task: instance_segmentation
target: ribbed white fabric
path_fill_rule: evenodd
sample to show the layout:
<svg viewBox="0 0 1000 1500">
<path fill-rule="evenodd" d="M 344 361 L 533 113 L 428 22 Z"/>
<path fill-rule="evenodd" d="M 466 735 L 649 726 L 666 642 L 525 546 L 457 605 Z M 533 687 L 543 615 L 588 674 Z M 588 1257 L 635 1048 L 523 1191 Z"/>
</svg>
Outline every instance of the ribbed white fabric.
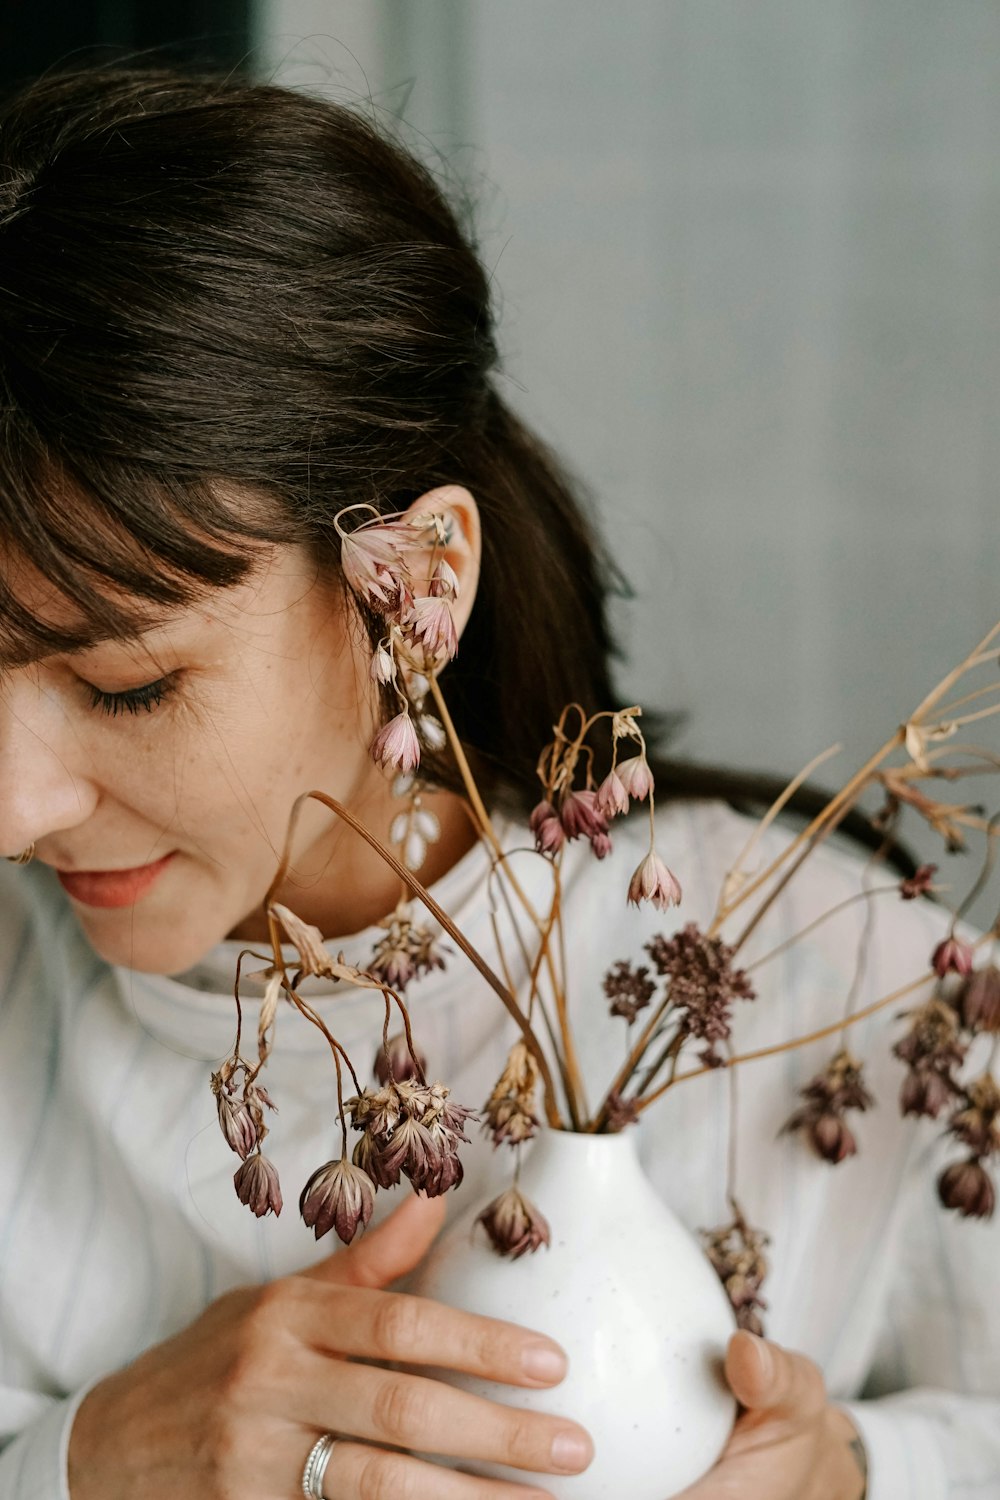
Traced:
<svg viewBox="0 0 1000 1500">
<path fill-rule="evenodd" d="M 289 1273 L 332 1252 L 330 1240 L 315 1244 L 294 1212 L 300 1185 L 337 1145 L 332 1072 L 327 1044 L 295 1012 L 281 1014 L 267 1085 L 279 1106 L 267 1150 L 281 1172 L 287 1207 L 279 1220 L 256 1221 L 236 1201 L 231 1181 L 236 1162 L 219 1134 L 207 1076 L 233 1042 L 232 944 L 224 944 L 182 980 L 152 977 L 110 967 L 93 955 L 50 871 L 0 866 L 0 1122 L 0 1500 L 68 1500 L 64 1453 L 75 1408 L 86 1386 L 192 1321 L 209 1302 L 234 1285 Z M 900 1005 L 856 1026 L 852 1036 L 880 1105 L 858 1122 L 861 1155 L 833 1170 L 779 1130 L 801 1085 L 830 1058 L 837 1037 L 739 1069 L 739 1193 L 748 1216 L 772 1235 L 768 1333 L 819 1362 L 834 1398 L 847 1402 L 871 1452 L 870 1500 L 985 1500 L 1000 1498 L 1000 1225 L 960 1221 L 937 1207 L 933 1181 L 945 1154 L 934 1124 L 901 1120 L 895 1105 L 903 1069 L 888 1053 Z M 571 990 L 592 1093 L 624 1054 L 624 1026 L 606 1016 L 600 978 L 614 958 L 637 957 L 647 936 L 711 916 L 721 876 L 743 846 L 750 825 L 719 804 L 677 804 L 659 816 L 658 846 L 685 886 L 684 906 L 666 915 L 626 908 L 624 890 L 645 838 L 642 818 L 616 830 L 616 856 L 600 864 L 575 847 L 566 868 Z M 730 1075 L 714 1073 L 677 1087 L 643 1118 L 642 1156 L 656 1186 L 692 1228 L 724 1223 Z M 742 1051 L 837 1021 L 852 981 L 865 905 L 856 902 L 754 975 L 761 995 L 738 1010 L 735 1038 Z M 435 1075 L 450 1083 L 459 1102 L 481 1104 L 512 1036 L 500 1006 L 459 954 L 411 990 L 416 1030 Z M 887 893 L 874 898 L 876 915 L 858 1006 L 916 977 L 947 924 L 942 911 Z M 767 952 L 860 887 L 861 864 L 842 850 L 817 853 L 751 939 L 743 962 Z M 435 893 L 489 959 L 494 953 L 486 896 L 486 858 L 477 848 L 439 882 Z M 377 998 L 341 989 L 315 1001 L 367 1076 L 382 1019 Z M 478 1139 L 465 1152 L 467 1179 L 459 1200 L 501 1181 L 509 1163 Z M 515 864 L 521 879 L 541 902 L 549 877 L 542 862 L 525 853 Z M 337 944 L 363 961 L 374 933 Z M 505 826 L 508 847 L 526 845 L 524 832 Z M 763 852 L 773 852 L 789 834 L 770 831 Z M 394 1195 L 379 1194 L 379 1213 L 393 1207 Z"/>
</svg>

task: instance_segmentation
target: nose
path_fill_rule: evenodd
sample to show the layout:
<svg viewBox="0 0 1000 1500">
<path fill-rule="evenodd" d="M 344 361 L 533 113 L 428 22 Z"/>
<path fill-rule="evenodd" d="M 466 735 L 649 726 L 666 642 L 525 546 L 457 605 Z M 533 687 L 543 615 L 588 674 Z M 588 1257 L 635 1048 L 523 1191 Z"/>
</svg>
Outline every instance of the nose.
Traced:
<svg viewBox="0 0 1000 1500">
<path fill-rule="evenodd" d="M 48 689 L 37 673 L 15 672 L 6 677 L 0 697 L 0 849 L 14 856 L 34 842 L 44 859 L 44 839 L 85 823 L 97 806 L 98 790 L 88 753 L 58 692 Z"/>
</svg>

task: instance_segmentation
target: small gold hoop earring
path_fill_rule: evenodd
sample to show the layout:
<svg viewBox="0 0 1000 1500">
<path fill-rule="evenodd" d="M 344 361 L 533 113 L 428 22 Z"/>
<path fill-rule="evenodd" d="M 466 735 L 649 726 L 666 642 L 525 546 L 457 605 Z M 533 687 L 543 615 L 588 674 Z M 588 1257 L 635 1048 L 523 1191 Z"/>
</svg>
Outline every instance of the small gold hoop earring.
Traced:
<svg viewBox="0 0 1000 1500">
<path fill-rule="evenodd" d="M 20 865 L 25 865 L 31 861 L 34 856 L 36 843 L 32 842 L 18 855 L 7 857 L 8 861 Z"/>
</svg>

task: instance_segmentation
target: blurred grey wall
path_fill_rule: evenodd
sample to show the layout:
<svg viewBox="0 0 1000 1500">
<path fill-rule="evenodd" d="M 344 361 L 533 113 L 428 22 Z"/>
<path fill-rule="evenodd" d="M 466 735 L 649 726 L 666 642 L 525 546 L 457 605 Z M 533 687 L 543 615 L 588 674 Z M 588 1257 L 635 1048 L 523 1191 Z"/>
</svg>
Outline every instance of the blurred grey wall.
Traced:
<svg viewBox="0 0 1000 1500">
<path fill-rule="evenodd" d="M 633 690 L 647 702 L 691 712 L 679 749 L 714 760 L 792 771 L 835 739 L 848 746 L 827 777 L 869 752 L 1000 613 L 1000 8 L 991 0 L 626 0 L 257 0 L 259 63 L 276 77 L 405 121 L 408 141 L 474 189 L 481 203 L 482 248 L 501 289 L 508 393 L 595 489 L 604 525 L 639 595 L 624 618 Z"/>
</svg>

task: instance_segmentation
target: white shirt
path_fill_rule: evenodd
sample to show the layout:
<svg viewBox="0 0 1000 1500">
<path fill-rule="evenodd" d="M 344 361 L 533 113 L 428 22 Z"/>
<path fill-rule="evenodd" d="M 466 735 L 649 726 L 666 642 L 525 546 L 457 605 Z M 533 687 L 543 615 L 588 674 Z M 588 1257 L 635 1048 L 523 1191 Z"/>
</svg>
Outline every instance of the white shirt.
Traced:
<svg viewBox="0 0 1000 1500">
<path fill-rule="evenodd" d="M 0 879 L 0 1500 L 67 1500 L 65 1448 L 74 1411 L 88 1385 L 182 1327 L 233 1285 L 285 1275 L 333 1252 L 332 1236 L 316 1244 L 296 1215 L 297 1194 L 310 1172 L 340 1149 L 328 1044 L 295 1011 L 282 1011 L 266 1083 L 279 1108 L 266 1149 L 281 1175 L 286 1206 L 280 1218 L 257 1221 L 236 1200 L 231 1179 L 238 1162 L 219 1134 L 208 1074 L 232 1048 L 234 944 L 222 944 L 188 975 L 173 980 L 112 967 L 93 955 L 52 872 L 1 866 Z M 1000 1222 L 962 1221 L 937 1205 L 934 1180 L 943 1162 L 960 1154 L 943 1144 L 940 1124 L 901 1119 L 896 1103 L 904 1069 L 889 1051 L 902 1029 L 897 1013 L 918 996 L 857 1025 L 850 1034 L 879 1107 L 853 1120 L 861 1154 L 834 1169 L 813 1156 L 798 1137 L 777 1136 L 802 1087 L 836 1051 L 838 1036 L 739 1068 L 738 1194 L 751 1222 L 772 1235 L 767 1334 L 819 1363 L 833 1398 L 848 1405 L 870 1451 L 870 1500 L 998 1500 L 1000 1484 Z M 625 906 L 628 877 L 644 851 L 645 818 L 615 825 L 616 854 L 598 864 L 584 844 L 574 845 L 564 869 L 571 993 L 591 1095 L 625 1055 L 625 1023 L 608 1016 L 601 977 L 616 958 L 642 960 L 641 945 L 651 934 L 710 919 L 721 880 L 753 826 L 719 803 L 670 804 L 658 817 L 657 847 L 685 887 L 682 907 L 665 915 Z M 724 1224 L 730 1075 L 720 1070 L 676 1087 L 642 1117 L 642 1157 L 654 1184 L 692 1230 Z M 758 999 L 737 1005 L 733 1038 L 741 1053 L 837 1022 L 851 984 L 865 904 L 857 902 L 755 973 Z M 502 1065 L 513 1030 L 499 1003 L 460 953 L 409 991 L 418 1042 L 459 1103 L 480 1107 Z M 857 1007 L 919 976 L 948 923 L 944 910 L 891 893 L 875 897 L 876 922 Z M 860 888 L 862 862 L 850 853 L 826 846 L 814 854 L 740 955 L 748 963 Z M 486 855 L 477 847 L 436 885 L 435 894 L 489 961 L 496 962 L 486 899 Z M 341 987 L 315 1003 L 368 1079 L 383 1025 L 380 997 Z M 459 1203 L 501 1184 L 511 1160 L 478 1137 L 463 1153 L 467 1173 Z M 541 904 L 550 878 L 542 860 L 516 855 L 517 875 Z M 362 966 L 377 933 L 335 943 Z M 771 829 L 761 851 L 770 858 L 792 835 Z M 501 824 L 506 847 L 526 847 L 525 831 Z M 255 1029 L 256 1001 L 248 1000 L 244 1024 Z M 380 1215 L 399 1199 L 378 1194 Z"/>
</svg>

